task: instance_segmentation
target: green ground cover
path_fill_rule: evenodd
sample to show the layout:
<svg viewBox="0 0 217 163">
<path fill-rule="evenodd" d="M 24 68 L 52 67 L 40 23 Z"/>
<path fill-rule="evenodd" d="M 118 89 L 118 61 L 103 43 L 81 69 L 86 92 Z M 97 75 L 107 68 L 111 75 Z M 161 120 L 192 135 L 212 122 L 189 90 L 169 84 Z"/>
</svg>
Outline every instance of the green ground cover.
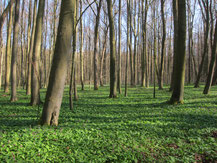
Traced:
<svg viewBox="0 0 217 163">
<path fill-rule="evenodd" d="M 88 88 L 83 92 L 79 91 L 79 101 L 75 102 L 75 108 L 74 113 L 70 111 L 68 105 L 68 93 L 66 88 L 61 111 L 58 127 L 42 127 L 38 125 L 38 107 L 28 106 L 30 96 L 25 96 L 25 91 L 21 90 L 18 91 L 19 101 L 15 103 L 9 103 L 10 96 L 0 91 L 0 162 L 103 162 L 213 162 L 217 161 L 217 87 L 213 87 L 209 95 L 202 95 L 203 87 L 196 89 L 191 86 L 185 86 L 185 104 L 181 105 L 169 105 L 165 102 L 170 99 L 171 94 L 167 88 L 162 91 L 157 91 L 157 99 L 152 99 L 152 88 L 148 89 L 139 87 L 135 88 L 129 88 L 129 96 L 125 97 L 122 95 L 115 99 L 108 99 L 109 87 L 104 87 L 97 91 L 93 91 Z M 44 100 L 45 90 L 41 90 L 41 94 L 42 100 Z M 42 106 L 39 107 L 41 112 Z"/>
</svg>

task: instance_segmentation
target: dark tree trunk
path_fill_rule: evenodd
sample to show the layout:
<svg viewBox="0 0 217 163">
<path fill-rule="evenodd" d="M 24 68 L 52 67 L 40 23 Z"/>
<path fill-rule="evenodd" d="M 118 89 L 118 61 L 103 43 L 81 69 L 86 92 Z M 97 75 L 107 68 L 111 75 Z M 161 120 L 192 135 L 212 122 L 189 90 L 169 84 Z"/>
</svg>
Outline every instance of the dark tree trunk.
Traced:
<svg viewBox="0 0 217 163">
<path fill-rule="evenodd" d="M 112 4 L 112 0 L 107 0 L 108 11 L 109 21 L 110 38 L 110 93 L 109 97 L 112 98 L 113 98 L 117 97 L 116 90 L 116 83 L 117 85 L 116 80 L 116 54 L 115 39 L 115 35 L 114 22 L 113 11 Z"/>
<path fill-rule="evenodd" d="M 172 96 L 170 100 L 171 103 L 174 104 L 179 103 L 183 103 L 184 90 L 185 72 L 185 68 L 186 46 L 185 42 L 186 44 L 186 1 L 184 0 L 178 0 L 178 25 L 177 42 L 176 49 L 177 47 L 174 65 L 174 86 Z"/>
</svg>

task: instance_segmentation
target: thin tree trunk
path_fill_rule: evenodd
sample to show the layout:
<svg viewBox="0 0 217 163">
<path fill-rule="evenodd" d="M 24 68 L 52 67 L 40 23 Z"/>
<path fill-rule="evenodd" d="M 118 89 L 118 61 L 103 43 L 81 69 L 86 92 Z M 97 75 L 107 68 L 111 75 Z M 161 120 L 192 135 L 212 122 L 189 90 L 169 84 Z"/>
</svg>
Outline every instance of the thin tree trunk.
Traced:
<svg viewBox="0 0 217 163">
<path fill-rule="evenodd" d="M 76 5 L 74 13 L 73 22 L 74 22 L 73 31 L 73 40 L 72 49 L 73 47 L 72 52 L 72 59 L 71 74 L 70 83 L 69 98 L 70 106 L 70 110 L 73 111 L 73 91 L 75 91 L 74 86 L 76 85 L 74 85 L 75 69 L 75 59 L 76 51 L 77 31 L 77 25 L 76 27 L 77 22 L 77 18 L 78 10 L 77 11 L 78 5 L 77 7 L 78 3 L 78 0 L 74 0 L 76 1 L 76 4 L 74 5 Z M 74 93 L 75 95 L 75 92 Z"/>
<path fill-rule="evenodd" d="M 119 19 L 118 24 L 118 33 L 119 31 L 118 36 L 118 75 L 117 84 L 117 88 L 120 95 L 121 93 L 121 9 L 122 7 L 121 0 L 119 0 L 119 16 L 118 21 Z"/>
<path fill-rule="evenodd" d="M 31 36 L 29 51 L 28 56 L 28 73 L 26 90 L 26 94 L 29 95 L 31 94 L 31 80 L 32 64 L 32 56 L 33 52 L 34 40 L 36 27 L 37 7 L 37 0 L 35 0 L 34 5 L 33 18 L 33 22 Z M 29 16 L 29 24 L 31 27 L 31 21 Z"/>
<path fill-rule="evenodd" d="M 164 14 L 164 8 L 165 0 L 161 0 L 161 14 L 163 26 L 163 33 L 162 40 L 161 55 L 161 61 L 159 73 L 159 89 L 162 90 L 163 88 L 163 81 L 164 65 L 164 61 L 166 46 L 165 47 L 166 37 L 166 22 Z"/>
<path fill-rule="evenodd" d="M 83 54 L 83 20 L 81 16 L 80 23 L 80 76 L 81 86 L 81 90 L 84 90 L 84 69 L 83 71 L 84 67 Z M 82 13 L 83 4 L 82 6 L 82 1 L 80 1 L 80 17 Z"/>
<path fill-rule="evenodd" d="M 128 60 L 129 56 L 129 50 L 128 50 L 130 42 L 129 41 L 129 34 L 130 28 L 129 30 L 130 26 L 130 2 L 131 1 L 127 0 L 127 35 L 126 50 L 126 61 L 125 76 L 125 97 L 127 96 L 128 90 L 127 83 L 128 85 L 128 66 L 129 58 Z"/>
<path fill-rule="evenodd" d="M 147 42 L 146 44 L 147 40 L 146 35 L 147 26 L 147 22 L 148 6 L 148 2 L 149 1 L 145 0 L 145 10 L 144 7 L 144 0 L 142 0 L 142 12 L 143 30 L 142 34 L 143 38 L 143 49 L 141 59 L 142 67 L 141 65 L 142 71 L 141 69 L 142 75 L 141 74 L 142 78 L 142 82 L 141 80 L 142 87 L 145 87 L 146 83 L 145 80 L 146 82 L 145 75 L 146 77 L 147 59 Z"/>
</svg>

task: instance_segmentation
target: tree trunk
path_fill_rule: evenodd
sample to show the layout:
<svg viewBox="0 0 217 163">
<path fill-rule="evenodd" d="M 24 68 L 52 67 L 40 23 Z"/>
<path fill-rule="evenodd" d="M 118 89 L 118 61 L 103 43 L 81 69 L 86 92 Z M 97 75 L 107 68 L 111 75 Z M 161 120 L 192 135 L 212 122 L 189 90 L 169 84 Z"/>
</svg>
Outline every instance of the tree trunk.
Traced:
<svg viewBox="0 0 217 163">
<path fill-rule="evenodd" d="M 71 52 L 71 46 L 72 34 L 74 27 L 73 23 L 75 7 L 76 5 L 76 0 L 65 0 L 61 2 L 61 8 L 60 15 L 59 24 L 56 43 L 54 55 L 53 62 L 51 69 L 50 80 L 49 79 L 48 89 L 46 95 L 45 103 L 43 108 L 41 125 L 58 125 L 58 120 L 64 89 L 66 76 L 67 74 L 68 65 Z"/>
<path fill-rule="evenodd" d="M 145 80 L 146 73 L 146 69 L 147 65 L 146 60 L 147 62 L 147 42 L 146 44 L 147 40 L 146 36 L 147 24 L 147 20 L 148 8 L 148 4 L 147 0 L 145 0 L 145 12 L 144 9 L 144 0 L 142 0 L 142 16 L 143 26 L 142 24 L 143 28 L 142 36 L 143 38 L 143 49 L 141 58 L 141 62 L 142 66 L 141 65 L 142 71 L 141 69 L 142 75 L 141 74 L 142 78 L 142 82 L 141 80 L 142 87 L 145 87 L 146 83 L 145 84 L 146 78 Z"/>
<path fill-rule="evenodd" d="M 212 53 L 211 60 L 209 68 L 209 71 L 205 87 L 203 93 L 204 94 L 208 94 L 211 86 L 212 82 L 213 75 L 215 62 L 217 51 L 216 52 L 217 40 L 217 21 L 216 24 L 215 29 L 214 40 L 212 48 Z"/>
<path fill-rule="evenodd" d="M 116 80 L 116 52 L 115 41 L 115 37 L 114 20 L 113 13 L 112 0 L 107 0 L 108 11 L 109 21 L 110 38 L 110 93 L 109 97 L 112 98 L 113 98 L 117 97 L 116 92 L 116 83 L 117 85 Z"/>
<path fill-rule="evenodd" d="M 83 20 L 81 14 L 82 14 L 82 7 L 83 9 L 82 1 L 80 1 L 80 17 L 81 15 L 80 23 L 80 76 L 81 86 L 81 90 L 84 90 L 84 69 L 83 71 L 84 67 L 83 54 Z"/>
<path fill-rule="evenodd" d="M 166 25 L 164 13 L 165 0 L 161 0 L 161 14 L 163 26 L 163 33 L 162 40 L 161 55 L 161 61 L 159 73 L 159 89 L 162 90 L 163 88 L 163 81 L 164 65 L 164 61 L 166 46 L 165 47 L 166 35 Z"/>
<path fill-rule="evenodd" d="M 39 4 L 37 17 L 36 22 L 36 26 L 34 40 L 33 53 L 32 60 L 32 64 L 31 81 L 31 100 L 30 104 L 33 106 L 39 104 L 40 102 L 40 79 L 39 62 L 41 50 L 42 30 L 44 10 L 45 5 L 45 1 L 43 0 L 39 0 Z"/>
<path fill-rule="evenodd" d="M 7 33 L 7 38 L 6 51 L 5 66 L 5 79 L 4 92 L 7 93 L 9 92 L 10 75 L 11 57 L 11 37 L 13 22 L 13 5 L 10 6 L 9 19 Z"/>
<path fill-rule="evenodd" d="M 97 10 L 96 21 L 94 35 L 94 90 L 98 90 L 99 89 L 98 78 L 98 55 L 97 55 L 99 52 L 98 47 L 99 47 L 98 43 L 99 35 L 99 29 L 100 17 L 100 13 L 102 4 L 102 0 L 99 0 L 99 5 L 97 5 Z"/>
<path fill-rule="evenodd" d="M 197 77 L 194 87 L 197 88 L 199 87 L 199 84 L 201 76 L 205 62 L 207 62 L 206 56 L 207 57 L 208 55 L 208 46 L 209 30 L 209 7 L 208 0 L 205 8 L 205 6 L 204 6 L 206 13 L 205 24 L 206 22 L 205 29 L 204 40 L 204 44 L 202 58 L 199 68 L 199 69 Z"/>
<path fill-rule="evenodd" d="M 178 35 L 177 37 L 178 31 L 177 33 L 178 29 L 178 0 L 173 0 L 173 15 L 174 31 L 174 43 L 173 52 L 174 50 L 173 54 L 174 52 L 173 59 L 173 68 L 171 82 L 169 91 L 173 91 L 174 86 L 175 70 L 175 64 L 174 64 L 175 62 L 177 50 L 177 39 Z"/>
<path fill-rule="evenodd" d="M 3 26 L 5 19 L 7 16 L 8 12 L 9 12 L 11 7 L 15 1 L 16 0 L 10 0 L 10 1 L 7 6 L 4 10 L 0 17 L 0 38 L 2 38 L 2 34 Z M 1 41 L 0 39 L 0 46 L 2 42 Z"/>
<path fill-rule="evenodd" d="M 18 42 L 19 26 L 19 16 L 20 4 L 20 0 L 16 0 L 15 7 L 15 18 L 14 22 L 13 37 L 13 45 L 12 50 L 11 67 L 11 102 L 13 102 L 17 101 L 17 78 L 16 74 L 17 68 L 16 61 L 17 63 L 18 47 Z"/>
<path fill-rule="evenodd" d="M 125 76 L 125 97 L 127 96 L 128 90 L 127 83 L 128 85 L 128 70 L 129 54 L 129 50 L 128 50 L 130 42 L 129 43 L 129 39 L 130 23 L 130 2 L 131 1 L 127 0 L 127 36 L 126 51 L 126 61 Z"/>
<path fill-rule="evenodd" d="M 117 88 L 120 95 L 121 93 L 121 9 L 122 5 L 121 4 L 121 0 L 119 0 L 119 16 L 118 21 L 119 19 L 118 24 L 118 33 L 119 31 L 118 36 L 118 73 Z"/>
<path fill-rule="evenodd" d="M 172 96 L 170 100 L 171 103 L 174 104 L 179 103 L 183 103 L 184 90 L 185 72 L 185 68 L 186 44 L 186 2 L 185 0 L 178 0 L 178 25 L 177 42 L 174 42 L 174 44 L 177 43 L 176 48 L 177 48 L 176 53 L 174 67 L 174 86 Z"/>
<path fill-rule="evenodd" d="M 34 5 L 33 18 L 33 22 L 31 36 L 29 51 L 28 56 L 28 72 L 27 77 L 28 75 L 27 79 L 26 94 L 29 95 L 31 94 L 31 80 L 32 64 L 32 56 L 33 52 L 34 40 L 36 27 L 37 7 L 37 0 L 35 0 Z M 29 24 L 31 27 L 31 21 L 29 16 Z"/>
<path fill-rule="evenodd" d="M 73 83 L 75 83 L 74 79 L 75 81 L 75 67 L 76 65 L 75 60 L 77 41 L 77 25 L 76 27 L 77 22 L 78 6 L 78 0 L 74 0 L 76 1 L 76 5 L 75 9 L 76 8 L 74 12 L 73 23 L 74 21 L 73 32 L 73 40 L 72 49 L 73 47 L 72 52 L 72 58 L 71 73 L 70 83 L 69 98 L 70 106 L 70 110 L 73 111 L 73 92 L 74 90 L 74 95 L 75 95 L 77 90 L 75 88 L 76 85 Z"/>
</svg>

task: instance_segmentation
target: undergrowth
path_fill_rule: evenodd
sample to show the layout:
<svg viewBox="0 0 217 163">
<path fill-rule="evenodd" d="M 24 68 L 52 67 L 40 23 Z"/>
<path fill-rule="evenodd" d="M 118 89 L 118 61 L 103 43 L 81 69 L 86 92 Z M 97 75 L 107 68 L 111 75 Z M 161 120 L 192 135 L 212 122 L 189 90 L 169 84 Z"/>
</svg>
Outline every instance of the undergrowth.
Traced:
<svg viewBox="0 0 217 163">
<path fill-rule="evenodd" d="M 97 91 L 87 88 L 82 92 L 78 87 L 79 100 L 75 102 L 73 112 L 69 110 L 68 93 L 68 88 L 65 89 L 65 93 L 61 109 L 58 127 L 42 127 L 38 125 L 38 117 L 41 113 L 43 105 L 41 105 L 38 112 L 38 107 L 33 107 L 29 106 L 30 97 L 25 95 L 25 90 L 18 90 L 19 102 L 9 103 L 10 95 L 0 92 L 0 162 L 91 162 L 176 162 L 217 162 L 217 87 L 213 87 L 209 95 L 202 95 L 203 87 L 196 89 L 191 86 L 185 86 L 185 99 L 183 105 L 170 105 L 166 102 L 170 99 L 171 94 L 167 88 L 163 90 L 157 90 L 157 95 L 154 100 L 152 94 L 153 88 L 146 89 L 141 87 L 129 88 L 128 97 L 120 95 L 115 99 L 108 99 L 109 87 L 103 87 Z M 45 90 L 41 89 L 42 102 L 45 96 Z"/>
</svg>

